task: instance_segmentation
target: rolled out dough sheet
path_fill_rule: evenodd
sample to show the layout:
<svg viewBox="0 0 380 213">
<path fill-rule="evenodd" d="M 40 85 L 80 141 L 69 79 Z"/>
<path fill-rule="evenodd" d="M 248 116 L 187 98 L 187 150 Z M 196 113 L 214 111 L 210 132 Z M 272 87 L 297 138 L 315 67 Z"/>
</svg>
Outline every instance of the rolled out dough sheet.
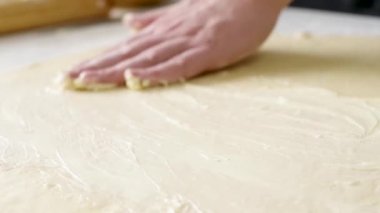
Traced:
<svg viewBox="0 0 380 213">
<path fill-rule="evenodd" d="M 92 54 L 85 54 L 38 64 L 20 71 L 1 74 L 0 82 L 0 213 L 47 212 L 77 213 L 162 212 L 181 212 L 329 213 L 380 213 L 380 38 L 343 38 L 321 37 L 306 39 L 274 36 L 268 41 L 261 54 L 225 71 L 166 88 L 157 88 L 142 92 L 132 92 L 125 89 L 95 93 L 63 91 L 53 82 L 60 71 Z"/>
</svg>

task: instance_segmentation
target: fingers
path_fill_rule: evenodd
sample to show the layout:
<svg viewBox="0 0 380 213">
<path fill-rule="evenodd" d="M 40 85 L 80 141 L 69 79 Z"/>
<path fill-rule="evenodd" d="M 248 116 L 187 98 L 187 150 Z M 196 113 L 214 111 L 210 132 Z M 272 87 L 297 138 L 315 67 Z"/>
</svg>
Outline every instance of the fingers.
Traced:
<svg viewBox="0 0 380 213">
<path fill-rule="evenodd" d="M 120 85 L 124 83 L 124 73 L 126 69 L 131 68 L 142 68 L 152 66 L 163 62 L 181 53 L 186 50 L 189 46 L 189 38 L 177 38 L 164 43 L 158 45 L 148 50 L 144 51 L 136 56 L 130 59 L 128 59 L 116 65 L 106 69 L 87 71 L 82 72 L 78 77 L 85 83 L 91 84 L 98 83 L 114 83 Z"/>
<path fill-rule="evenodd" d="M 109 51 L 81 64 L 78 66 L 73 68 L 68 74 L 70 78 L 77 78 L 81 72 L 85 71 L 94 70 L 105 68 L 113 65 L 118 63 L 123 60 L 134 56 L 145 50 L 166 40 L 164 36 L 155 35 L 151 35 L 140 39 L 137 39 L 129 44 L 128 42 L 116 49 Z"/>
<path fill-rule="evenodd" d="M 197 62 L 205 60 L 198 56 L 205 50 L 201 48 L 195 48 L 188 50 L 191 46 L 189 36 L 196 35 L 201 28 L 199 24 L 192 24 L 189 21 L 185 26 L 183 18 L 178 18 L 189 5 L 191 1 L 186 2 L 188 3 L 177 4 L 169 8 L 177 8 L 168 14 L 169 7 L 140 14 L 134 14 L 126 17 L 124 21 L 128 24 L 136 28 L 145 28 L 139 34 L 112 48 L 102 54 L 75 67 L 67 74 L 68 78 L 83 84 L 105 84 L 122 85 L 125 81 L 125 70 L 129 69 L 136 70 L 143 70 L 147 78 L 154 82 L 170 82 L 185 78 L 192 76 L 201 69 Z M 195 59 L 192 58 L 199 57 Z"/>
<path fill-rule="evenodd" d="M 85 72 L 101 69 L 105 69 L 119 63 L 124 60 L 130 58 L 143 51 L 157 44 L 166 40 L 168 36 L 180 35 L 181 32 L 187 30 L 182 26 L 183 20 L 178 18 L 182 11 L 184 5 L 182 2 L 171 6 L 140 14 L 129 15 L 129 18 L 126 18 L 127 22 L 134 23 L 139 23 L 144 26 L 144 30 L 140 31 L 136 36 L 132 37 L 125 42 L 121 43 L 96 57 L 80 64 L 71 69 L 68 73 L 68 78 L 74 79 L 78 77 L 82 72 L 87 71 Z M 176 16 L 171 13 L 167 15 L 170 9 Z M 156 23 L 147 28 L 147 26 L 154 22 Z M 164 16 L 160 20 L 156 20 L 162 16 Z M 177 28 L 181 28 L 181 30 L 177 30 Z"/>
<path fill-rule="evenodd" d="M 188 38 L 184 37 L 182 38 L 177 38 L 161 44 L 159 44 L 141 53 L 136 56 L 117 65 L 115 68 L 124 70 L 128 68 L 143 68 L 155 65 L 163 62 L 183 52 L 190 47 L 190 42 Z"/>
<path fill-rule="evenodd" d="M 101 85 L 103 84 L 108 85 L 121 86 L 125 83 L 124 82 L 123 72 L 117 72 L 106 70 L 101 70 L 103 71 L 83 72 L 82 72 L 76 80 L 77 84 L 79 82 L 80 84 L 85 85 Z"/>
<path fill-rule="evenodd" d="M 149 67 L 145 68 L 131 69 L 126 71 L 125 75 L 127 86 L 131 87 L 129 79 L 140 79 L 145 82 L 149 82 L 150 85 L 165 84 L 196 76 L 197 75 L 202 72 L 206 70 L 207 55 L 208 49 L 205 47 L 197 47 L 186 51 L 162 63 Z"/>
</svg>

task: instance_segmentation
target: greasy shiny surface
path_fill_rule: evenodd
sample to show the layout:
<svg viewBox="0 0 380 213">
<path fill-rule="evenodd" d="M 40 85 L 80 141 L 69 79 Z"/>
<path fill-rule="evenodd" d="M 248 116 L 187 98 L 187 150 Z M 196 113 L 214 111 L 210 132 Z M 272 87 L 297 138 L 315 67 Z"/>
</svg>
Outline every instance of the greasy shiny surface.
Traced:
<svg viewBox="0 0 380 213">
<path fill-rule="evenodd" d="M 224 72 L 209 75 L 184 84 L 138 92 L 123 90 L 95 93 L 62 91 L 54 80 L 63 67 L 83 59 L 86 55 L 71 57 L 33 66 L 20 72 L 2 74 L 0 81 L 0 178 L 0 212 L 48 212 L 52 206 L 56 212 L 274 212 L 363 212 L 374 213 L 380 211 L 380 131 L 379 127 L 380 109 L 379 91 L 380 79 L 379 67 L 380 38 L 274 38 L 269 41 L 260 55 Z"/>
</svg>

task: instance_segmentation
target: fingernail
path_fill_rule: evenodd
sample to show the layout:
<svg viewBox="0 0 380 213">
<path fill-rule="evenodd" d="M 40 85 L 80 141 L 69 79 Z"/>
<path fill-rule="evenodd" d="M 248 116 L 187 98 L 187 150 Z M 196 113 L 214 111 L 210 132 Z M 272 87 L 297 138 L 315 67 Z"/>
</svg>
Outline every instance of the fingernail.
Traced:
<svg viewBox="0 0 380 213">
<path fill-rule="evenodd" d="M 87 81 L 87 76 L 88 76 L 86 72 L 81 72 L 83 73 L 80 73 L 78 77 L 75 79 L 76 81 L 85 82 Z"/>
</svg>

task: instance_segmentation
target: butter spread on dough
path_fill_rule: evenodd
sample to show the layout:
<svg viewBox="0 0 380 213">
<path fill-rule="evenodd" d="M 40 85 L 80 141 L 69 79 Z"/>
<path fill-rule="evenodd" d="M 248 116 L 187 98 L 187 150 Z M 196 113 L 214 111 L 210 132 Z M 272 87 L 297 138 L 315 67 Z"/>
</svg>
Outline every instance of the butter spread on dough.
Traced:
<svg viewBox="0 0 380 213">
<path fill-rule="evenodd" d="M 265 47 L 261 56 L 232 70 L 208 76 L 183 84 L 142 93 L 119 90 L 97 93 L 87 93 L 61 90 L 52 80 L 63 67 L 77 62 L 78 56 L 48 62 L 22 71 L 3 74 L 0 79 L 0 212 L 50 212 L 53 207 L 55 212 L 107 213 L 118 212 L 222 212 L 295 213 L 380 212 L 380 99 L 370 91 L 380 85 L 379 60 L 380 47 L 365 39 L 343 38 L 316 38 L 298 42 L 290 38 L 273 38 Z M 369 78 L 366 86 L 371 88 L 362 88 L 363 79 Z M 352 72 L 355 67 L 362 67 L 361 73 Z M 336 61 L 329 61 L 326 56 L 335 57 Z M 355 46 L 355 53 L 346 50 Z M 358 58 L 350 58 L 352 54 L 359 54 Z M 326 64 L 313 64 L 315 60 Z M 368 84 L 375 81 L 379 84 Z"/>
</svg>

